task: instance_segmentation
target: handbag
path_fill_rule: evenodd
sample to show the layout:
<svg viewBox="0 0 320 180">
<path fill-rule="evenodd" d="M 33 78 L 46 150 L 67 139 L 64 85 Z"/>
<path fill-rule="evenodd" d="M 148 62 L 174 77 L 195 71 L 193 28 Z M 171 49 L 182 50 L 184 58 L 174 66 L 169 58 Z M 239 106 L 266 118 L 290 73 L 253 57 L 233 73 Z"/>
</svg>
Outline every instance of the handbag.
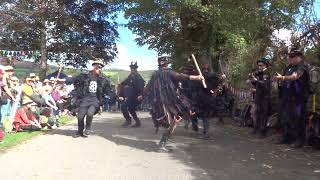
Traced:
<svg viewBox="0 0 320 180">
<path fill-rule="evenodd" d="M 9 95 L 8 97 L 7 92 L 6 94 L 2 88 L 1 94 L 0 103 L 2 105 L 4 105 L 8 103 L 8 101 Z"/>
</svg>

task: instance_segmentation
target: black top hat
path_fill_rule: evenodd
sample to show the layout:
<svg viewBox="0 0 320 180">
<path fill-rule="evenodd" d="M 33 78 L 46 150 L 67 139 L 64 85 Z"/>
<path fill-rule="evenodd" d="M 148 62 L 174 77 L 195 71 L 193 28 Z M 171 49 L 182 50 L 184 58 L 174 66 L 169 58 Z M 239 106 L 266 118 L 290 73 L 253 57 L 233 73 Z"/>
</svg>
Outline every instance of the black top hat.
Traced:
<svg viewBox="0 0 320 180">
<path fill-rule="evenodd" d="M 170 64 L 171 62 L 169 57 L 167 56 L 160 56 L 162 57 L 158 57 L 158 65 Z"/>
<path fill-rule="evenodd" d="M 288 57 L 302 56 L 303 56 L 303 54 L 302 50 L 297 47 L 292 47 L 288 55 L 290 56 Z"/>
<path fill-rule="evenodd" d="M 257 65 L 258 63 L 262 63 L 266 65 L 266 66 L 270 66 L 269 65 L 268 59 L 263 57 L 264 58 L 262 58 L 257 61 Z"/>
<path fill-rule="evenodd" d="M 202 68 L 201 70 L 204 71 L 205 70 L 209 70 L 210 72 L 210 69 L 209 64 L 205 64 Z"/>
<path fill-rule="evenodd" d="M 129 67 L 133 69 L 137 69 L 138 67 L 137 62 L 131 62 L 131 63 Z"/>
</svg>

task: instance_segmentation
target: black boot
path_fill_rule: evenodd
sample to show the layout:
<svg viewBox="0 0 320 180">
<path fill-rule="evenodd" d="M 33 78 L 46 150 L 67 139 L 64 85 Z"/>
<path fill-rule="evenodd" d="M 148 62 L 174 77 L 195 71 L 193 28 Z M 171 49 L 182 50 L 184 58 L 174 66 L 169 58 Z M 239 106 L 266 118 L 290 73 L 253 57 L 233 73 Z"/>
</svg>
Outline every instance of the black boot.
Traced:
<svg viewBox="0 0 320 180">
<path fill-rule="evenodd" d="M 158 152 L 170 152 L 170 148 L 169 150 L 166 146 L 166 142 L 162 141 L 159 142 L 159 147 Z"/>
<path fill-rule="evenodd" d="M 258 130 L 254 128 L 251 132 L 252 135 L 256 135 L 258 131 Z"/>
<path fill-rule="evenodd" d="M 207 140 L 211 140 L 213 138 L 208 134 L 210 133 L 203 133 L 203 135 L 201 137 L 202 139 Z"/>
<path fill-rule="evenodd" d="M 200 131 L 199 130 L 199 128 L 197 124 L 192 124 L 192 130 L 196 132 Z"/>
<path fill-rule="evenodd" d="M 259 135 L 259 138 L 263 139 L 261 138 L 266 138 L 267 136 L 265 131 L 261 131 Z"/>
<path fill-rule="evenodd" d="M 82 133 L 86 136 L 89 136 L 91 134 L 91 130 L 89 129 L 85 129 L 84 133 Z"/>
<path fill-rule="evenodd" d="M 72 137 L 76 138 L 80 137 L 87 138 L 88 136 L 83 133 L 82 133 L 78 131 L 77 131 L 75 135 Z"/>
<path fill-rule="evenodd" d="M 219 118 L 216 124 L 219 125 L 224 125 L 224 121 L 222 117 L 219 117 Z"/>
<path fill-rule="evenodd" d="M 294 142 L 291 146 L 293 148 L 302 148 L 304 145 L 304 141 L 300 140 L 298 140 Z"/>
<path fill-rule="evenodd" d="M 288 137 L 285 137 L 281 136 L 280 138 L 276 139 L 275 144 L 290 144 L 291 141 L 290 141 Z"/>
<path fill-rule="evenodd" d="M 121 126 L 125 128 L 130 126 L 131 125 L 131 121 L 126 120 Z"/>
<path fill-rule="evenodd" d="M 136 127 L 134 128 L 138 127 L 141 127 L 141 122 L 138 118 L 134 120 L 137 122 L 131 127 Z"/>
</svg>

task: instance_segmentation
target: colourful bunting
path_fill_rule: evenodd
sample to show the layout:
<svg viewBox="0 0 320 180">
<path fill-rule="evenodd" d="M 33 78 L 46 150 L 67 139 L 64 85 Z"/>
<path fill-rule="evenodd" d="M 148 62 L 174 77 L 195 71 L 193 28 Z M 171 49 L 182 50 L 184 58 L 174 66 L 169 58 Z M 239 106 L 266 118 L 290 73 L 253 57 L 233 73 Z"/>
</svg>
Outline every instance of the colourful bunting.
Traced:
<svg viewBox="0 0 320 180">
<path fill-rule="evenodd" d="M 7 58 L 11 58 L 13 62 L 14 61 L 16 60 L 19 61 L 24 61 L 24 59 L 30 59 L 32 58 L 37 59 L 41 57 L 41 55 L 40 51 L 14 51 L 4 50 L 0 50 L 0 56 L 7 57 Z"/>
<path fill-rule="evenodd" d="M 12 51 L 4 50 L 0 50 L 0 56 L 18 56 L 16 57 L 23 56 L 28 56 L 28 58 L 34 57 L 37 58 L 41 56 L 41 55 L 40 51 Z"/>
</svg>

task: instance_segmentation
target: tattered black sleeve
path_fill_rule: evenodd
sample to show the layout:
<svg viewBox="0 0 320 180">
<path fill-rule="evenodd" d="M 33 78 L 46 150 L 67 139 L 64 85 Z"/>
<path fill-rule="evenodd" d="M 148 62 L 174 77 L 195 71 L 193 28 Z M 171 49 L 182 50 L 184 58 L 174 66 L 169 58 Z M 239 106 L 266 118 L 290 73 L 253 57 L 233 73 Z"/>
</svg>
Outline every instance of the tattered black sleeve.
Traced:
<svg viewBox="0 0 320 180">
<path fill-rule="evenodd" d="M 189 80 L 189 75 L 181 73 L 178 73 L 174 71 L 169 71 L 169 75 L 174 81 L 179 82 L 185 81 Z"/>
<path fill-rule="evenodd" d="M 137 82 L 136 87 L 137 95 L 142 95 L 144 90 L 145 84 L 145 82 L 141 75 L 139 74 L 137 77 Z"/>
</svg>

